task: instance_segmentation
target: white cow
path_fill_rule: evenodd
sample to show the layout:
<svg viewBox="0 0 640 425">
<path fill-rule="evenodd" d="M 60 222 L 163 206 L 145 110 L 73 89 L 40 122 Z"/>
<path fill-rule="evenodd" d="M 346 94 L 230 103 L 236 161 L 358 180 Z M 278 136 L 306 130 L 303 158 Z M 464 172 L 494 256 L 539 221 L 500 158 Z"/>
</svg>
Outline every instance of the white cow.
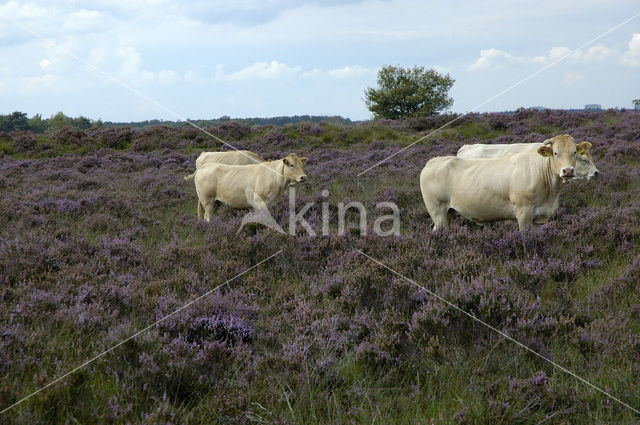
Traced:
<svg viewBox="0 0 640 425">
<path fill-rule="evenodd" d="M 420 187 L 426 207 L 434 223 L 434 230 L 448 227 L 448 210 L 452 209 L 475 222 L 482 224 L 494 221 L 517 219 L 521 231 L 533 224 L 541 224 L 547 222 L 556 210 L 559 202 L 559 192 L 563 183 L 575 176 L 575 168 L 578 154 L 584 155 L 592 146 L 588 141 L 576 145 L 572 137 L 567 134 L 555 137 L 535 151 L 527 151 L 507 156 L 483 159 L 462 159 L 454 156 L 436 157 L 427 162 L 420 175 Z"/>
<path fill-rule="evenodd" d="M 247 150 L 232 150 L 234 151 L 216 152 L 202 152 L 196 160 L 196 171 L 207 164 L 216 163 L 231 165 L 242 165 L 257 164 L 267 161 L 255 153 Z M 195 177 L 195 172 L 193 174 L 184 177 L 185 180 L 189 180 Z"/>
<path fill-rule="evenodd" d="M 505 144 L 474 144 L 464 145 L 457 151 L 457 157 L 464 159 L 491 158 L 509 155 L 526 151 L 535 151 L 541 146 L 549 143 L 553 139 L 549 139 L 541 143 L 527 143 Z M 587 152 L 583 155 L 579 155 L 576 164 L 575 169 L 576 179 L 590 179 L 600 173 L 593 161 L 591 154 Z"/>
<path fill-rule="evenodd" d="M 192 175 L 185 177 L 185 180 L 194 179 L 198 200 L 198 217 L 202 219 L 204 211 L 204 219 L 209 221 L 216 209 L 218 201 L 234 209 L 244 209 L 253 208 L 257 210 L 263 210 L 292 184 L 303 182 L 307 179 L 302 167 L 307 161 L 306 157 L 299 158 L 296 154 L 289 154 L 283 159 L 256 164 L 242 165 L 231 165 L 215 163 L 206 164 Z"/>
<path fill-rule="evenodd" d="M 196 160 L 196 169 L 200 169 L 204 165 L 210 163 L 219 163 L 231 165 L 244 165 L 261 163 L 267 161 L 255 153 L 247 150 L 231 150 L 233 151 L 217 152 L 202 152 Z"/>
</svg>

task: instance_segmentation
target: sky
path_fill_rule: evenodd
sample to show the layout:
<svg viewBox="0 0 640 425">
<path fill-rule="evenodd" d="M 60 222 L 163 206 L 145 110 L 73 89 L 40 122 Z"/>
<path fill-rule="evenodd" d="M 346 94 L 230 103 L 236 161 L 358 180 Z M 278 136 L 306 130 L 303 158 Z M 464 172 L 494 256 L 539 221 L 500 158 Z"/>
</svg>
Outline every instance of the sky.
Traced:
<svg viewBox="0 0 640 425">
<path fill-rule="evenodd" d="M 519 107 L 580 108 L 592 103 L 608 107 L 632 107 L 631 100 L 640 98 L 640 15 L 559 62 L 552 63 L 640 12 L 638 0 L 549 0 L 421 1 L 408 0 L 328 1 L 255 0 L 211 1 L 69 0 L 65 1 L 0 1 L 0 115 L 18 111 L 49 117 L 57 112 L 107 121 L 210 119 L 225 115 L 238 118 L 292 115 L 338 115 L 358 121 L 373 118 L 364 101 L 364 89 L 376 86 L 377 72 L 383 65 L 422 66 L 450 74 L 456 81 L 449 94 L 455 99 L 451 111 L 459 113 L 514 110 Z"/>
</svg>

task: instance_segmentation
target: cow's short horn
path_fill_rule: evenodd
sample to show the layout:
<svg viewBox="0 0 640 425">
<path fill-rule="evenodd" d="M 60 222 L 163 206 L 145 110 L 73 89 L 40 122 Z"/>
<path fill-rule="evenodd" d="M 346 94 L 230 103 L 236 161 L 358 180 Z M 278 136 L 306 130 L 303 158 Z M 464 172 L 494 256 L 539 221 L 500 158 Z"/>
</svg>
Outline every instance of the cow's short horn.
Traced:
<svg viewBox="0 0 640 425">
<path fill-rule="evenodd" d="M 542 142 L 542 146 L 547 146 L 552 144 L 553 143 L 553 139 L 548 139 Z"/>
</svg>

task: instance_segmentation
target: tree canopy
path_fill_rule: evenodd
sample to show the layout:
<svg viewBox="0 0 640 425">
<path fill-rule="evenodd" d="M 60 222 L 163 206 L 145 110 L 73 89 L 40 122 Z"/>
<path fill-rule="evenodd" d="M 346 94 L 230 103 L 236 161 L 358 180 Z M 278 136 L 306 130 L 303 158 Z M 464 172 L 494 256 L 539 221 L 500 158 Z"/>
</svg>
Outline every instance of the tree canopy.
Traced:
<svg viewBox="0 0 640 425">
<path fill-rule="evenodd" d="M 378 88 L 368 87 L 365 91 L 365 103 L 376 119 L 380 118 L 395 119 L 423 116 L 433 116 L 453 105 L 453 99 L 447 95 L 455 80 L 448 75 L 444 75 L 433 69 L 426 69 L 422 67 L 405 68 L 398 66 L 386 65 L 378 73 Z"/>
</svg>

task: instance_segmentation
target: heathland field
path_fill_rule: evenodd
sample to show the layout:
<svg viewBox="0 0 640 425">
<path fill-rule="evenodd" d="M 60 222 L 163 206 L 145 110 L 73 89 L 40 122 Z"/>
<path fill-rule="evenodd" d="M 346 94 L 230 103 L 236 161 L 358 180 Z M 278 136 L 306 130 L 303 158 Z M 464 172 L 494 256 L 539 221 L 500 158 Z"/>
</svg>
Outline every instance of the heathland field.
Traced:
<svg viewBox="0 0 640 425">
<path fill-rule="evenodd" d="M 160 322 L 0 415 L 0 424 L 107 423 L 237 424 L 258 423 L 346 424 L 354 423 L 451 424 L 632 424 L 640 422 L 640 370 L 640 113 L 628 112 L 576 113 L 519 111 L 514 115 L 469 115 L 357 178 L 357 174 L 448 121 L 448 116 L 417 120 L 371 122 L 347 126 L 302 123 L 280 127 L 225 123 L 206 130 L 239 148 L 252 150 L 267 158 L 280 158 L 291 152 L 307 157 L 307 182 L 297 187 L 296 212 L 313 203 L 304 216 L 316 236 L 300 228 L 294 236 L 253 224 L 236 235 L 244 213 L 221 207 L 211 223 L 197 220 L 194 183 L 184 181 L 202 150 L 221 150 L 221 143 L 192 127 L 62 129 L 42 136 L 26 132 L 0 133 L 0 411 L 152 324 Z M 537 142 L 564 132 L 591 143 L 594 160 L 602 174 L 591 180 L 573 181 L 563 187 L 559 209 L 551 222 L 520 235 L 515 221 L 480 226 L 459 217 L 452 218 L 450 233 L 434 233 L 420 194 L 418 175 L 428 158 L 454 154 L 463 143 Z M 375 208 L 378 202 L 395 202 L 400 210 L 400 235 L 379 237 L 373 232 L 374 220 L 390 211 Z M 347 216 L 348 232 L 338 235 L 338 203 L 361 202 L 368 212 L 366 236 L 360 233 L 354 209 Z M 499 334 L 497 329 L 631 407 L 623 405 Z M 270 209 L 278 223 L 288 228 L 289 200 L 285 194 Z M 492 330 L 400 276 L 404 276 L 491 326 Z M 329 235 L 321 234 L 323 207 L 329 211 Z M 172 315 L 167 315 L 221 285 L 214 291 Z M 359 250 L 396 271 L 397 275 L 361 254 Z M 263 264 L 235 277 L 266 258 Z"/>
</svg>

